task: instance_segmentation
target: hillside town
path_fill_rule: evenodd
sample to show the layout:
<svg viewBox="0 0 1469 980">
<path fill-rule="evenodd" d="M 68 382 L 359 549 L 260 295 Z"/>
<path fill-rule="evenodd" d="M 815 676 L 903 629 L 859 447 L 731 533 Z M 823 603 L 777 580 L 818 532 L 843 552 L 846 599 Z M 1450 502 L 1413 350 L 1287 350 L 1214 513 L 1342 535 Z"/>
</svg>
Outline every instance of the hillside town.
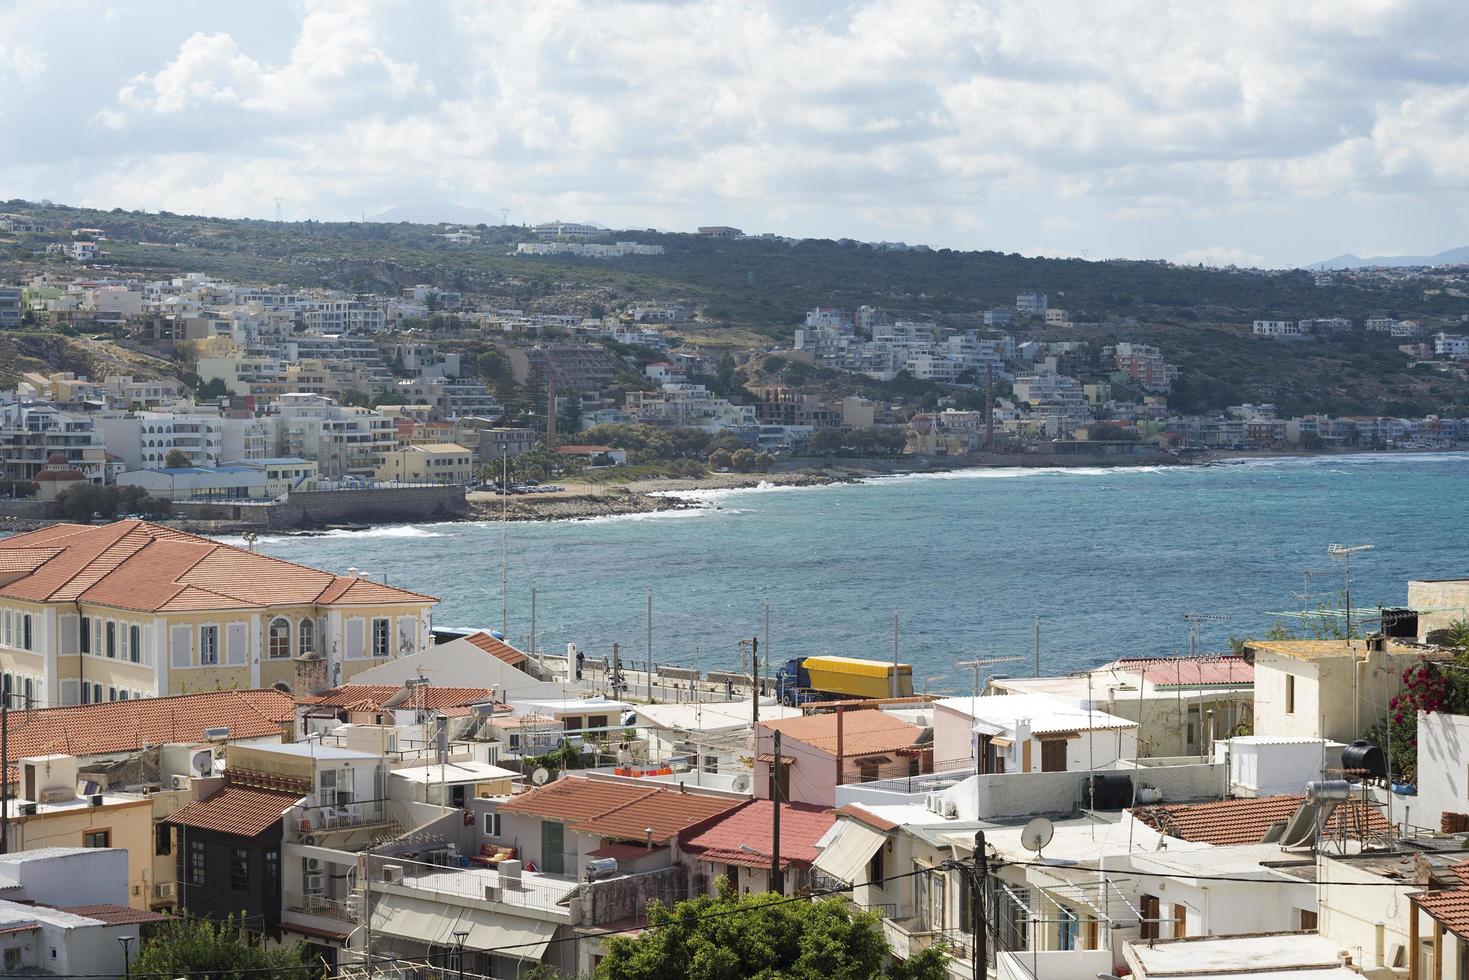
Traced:
<svg viewBox="0 0 1469 980">
<path fill-rule="evenodd" d="M 50 505 L 78 483 L 121 488 L 161 513 L 177 504 L 208 504 L 214 516 L 248 520 L 296 494 L 387 488 L 441 489 L 413 500 L 423 513 L 459 514 L 464 502 L 445 490 L 486 483 L 509 490 L 514 460 L 517 488 L 591 468 L 648 467 L 668 475 L 695 476 L 706 469 L 797 469 L 837 457 L 858 468 L 870 459 L 973 463 L 984 458 L 1178 460 L 1203 452 L 1448 448 L 1469 443 L 1469 417 L 1288 415 L 1269 403 L 1242 403 L 1213 414 L 1182 414 L 1170 403 L 1181 373 L 1164 348 L 1140 342 L 1088 340 L 1103 324 L 1076 321 L 1042 292 L 1020 292 L 1012 307 L 987 309 L 972 328 L 901 317 L 875 306 L 811 309 L 786 345 L 736 349 L 690 340 L 706 324 L 698 307 L 683 300 L 640 300 L 594 317 L 486 307 L 459 291 L 418 283 L 392 296 L 230 283 L 199 273 L 163 278 L 45 273 L 0 292 L 0 327 L 88 339 L 84 372 L 41 360 L 0 396 L 0 474 L 14 496 Z M 1424 372 L 1462 375 L 1469 364 L 1469 342 L 1448 324 L 1372 317 L 1254 321 L 1256 340 L 1301 342 L 1345 332 L 1388 333 Z M 647 429 L 688 433 L 671 448 L 651 449 Z M 586 235 L 567 222 L 539 229 L 553 243 Z M 67 252 L 79 264 L 98 256 Z"/>
<path fill-rule="evenodd" d="M 435 598 L 366 575 L 318 570 L 134 518 L 101 525 L 60 524 L 0 540 L 5 780 L 0 805 L 0 864 L 7 881 L 0 941 L 10 973 L 124 976 L 127 943 L 179 915 L 238 921 L 260 942 L 303 942 L 334 976 L 452 970 L 474 978 L 589 975 L 615 937 L 647 929 L 649 908 L 724 890 L 801 901 L 834 896 L 876 917 L 893 963 L 936 949 L 950 978 L 1227 975 L 1449 977 L 1469 953 L 1469 810 L 1461 780 L 1469 758 L 1469 699 L 1445 678 L 1469 665 L 1469 579 L 1408 581 L 1406 605 L 1386 611 L 1307 609 L 1303 617 L 1368 625 L 1335 638 L 1240 640 L 1225 652 L 1110 660 L 1062 677 L 1028 673 L 1028 656 L 958 662 L 973 684 L 966 695 L 916 693 L 910 665 L 824 654 L 766 663 L 755 637 L 731 670 L 635 664 L 612 651 L 517 649 L 495 631 L 434 623 Z"/>
</svg>

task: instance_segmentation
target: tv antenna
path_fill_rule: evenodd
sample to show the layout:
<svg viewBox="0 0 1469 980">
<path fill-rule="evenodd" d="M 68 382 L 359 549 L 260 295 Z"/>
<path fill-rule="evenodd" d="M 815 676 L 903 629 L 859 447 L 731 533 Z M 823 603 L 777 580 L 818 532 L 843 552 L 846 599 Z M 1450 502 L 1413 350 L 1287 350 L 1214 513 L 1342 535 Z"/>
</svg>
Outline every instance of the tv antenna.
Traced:
<svg viewBox="0 0 1469 980">
<path fill-rule="evenodd" d="M 1035 817 L 1027 823 L 1021 831 L 1020 842 L 1026 849 L 1035 852 L 1038 859 L 1043 858 L 1042 850 L 1054 837 L 1054 825 L 1050 820 L 1044 817 Z"/>
<path fill-rule="evenodd" d="M 973 697 L 978 698 L 980 689 L 979 684 L 979 675 L 981 669 L 1001 664 L 1024 661 L 1026 657 L 1022 655 L 990 657 L 982 657 L 960 661 L 955 661 L 954 666 L 958 668 L 969 668 L 973 670 Z"/>
<path fill-rule="evenodd" d="M 1182 618 L 1189 623 L 1190 657 L 1197 655 L 1197 647 L 1198 635 L 1201 623 L 1210 622 L 1221 622 L 1230 620 L 1229 614 L 1194 613 L 1183 613 Z"/>
<path fill-rule="evenodd" d="M 275 221 L 279 223 L 282 221 L 282 208 L 283 198 L 278 196 L 273 199 L 275 206 Z"/>
</svg>

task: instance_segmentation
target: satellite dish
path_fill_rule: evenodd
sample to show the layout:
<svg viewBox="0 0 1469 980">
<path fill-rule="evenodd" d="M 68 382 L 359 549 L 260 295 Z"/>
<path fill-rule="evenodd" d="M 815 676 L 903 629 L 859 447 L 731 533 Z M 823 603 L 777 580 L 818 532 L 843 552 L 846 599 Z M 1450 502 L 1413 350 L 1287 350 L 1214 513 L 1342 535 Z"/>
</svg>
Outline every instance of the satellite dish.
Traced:
<svg viewBox="0 0 1469 980">
<path fill-rule="evenodd" d="M 538 767 L 531 775 L 531 781 L 536 786 L 540 786 L 546 783 L 549 778 L 549 773 L 544 767 Z"/>
<path fill-rule="evenodd" d="M 1020 840 L 1022 846 L 1040 856 L 1041 850 L 1052 840 L 1054 833 L 1054 826 L 1050 820 L 1044 817 L 1036 817 L 1029 821 L 1021 831 Z"/>
<path fill-rule="evenodd" d="M 731 786 L 732 791 L 743 794 L 751 791 L 751 781 L 750 776 L 743 774 L 735 776 L 732 781 Z"/>
<path fill-rule="evenodd" d="M 212 750 L 204 749 L 194 753 L 191 759 L 191 767 L 195 776 L 206 777 L 212 775 L 213 763 L 213 755 Z"/>
</svg>

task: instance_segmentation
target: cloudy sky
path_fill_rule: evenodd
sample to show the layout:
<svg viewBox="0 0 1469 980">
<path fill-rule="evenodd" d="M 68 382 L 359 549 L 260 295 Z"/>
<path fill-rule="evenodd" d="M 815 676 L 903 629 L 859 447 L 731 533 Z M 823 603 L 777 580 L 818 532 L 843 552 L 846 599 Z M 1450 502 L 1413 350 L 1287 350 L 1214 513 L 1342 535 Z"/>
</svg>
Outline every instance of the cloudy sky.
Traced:
<svg viewBox="0 0 1469 980">
<path fill-rule="evenodd" d="M 1469 243 L 1469 7 L 1461 0 L 1234 0 L 1230 4 L 1136 0 L 929 0 L 634 2 L 615 0 L 252 0 L 248 3 L 136 0 L 110 6 L 66 0 L 0 0 L 0 197 L 232 216 L 283 216 L 346 219 L 404 206 L 430 212 L 446 203 L 509 213 L 515 223 L 558 218 L 681 231 L 710 222 L 790 235 L 895 240 L 1029 253 L 1295 265 L 1339 254 L 1428 253 Z"/>
</svg>

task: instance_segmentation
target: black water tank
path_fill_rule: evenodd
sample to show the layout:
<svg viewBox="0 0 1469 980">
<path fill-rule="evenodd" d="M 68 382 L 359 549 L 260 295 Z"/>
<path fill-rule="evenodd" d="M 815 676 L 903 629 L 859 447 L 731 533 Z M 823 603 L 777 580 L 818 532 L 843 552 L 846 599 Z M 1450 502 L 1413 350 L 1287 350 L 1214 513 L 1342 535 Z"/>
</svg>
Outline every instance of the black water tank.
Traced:
<svg viewBox="0 0 1469 980">
<path fill-rule="evenodd" d="M 1087 785 L 1083 787 L 1083 797 L 1082 804 L 1084 808 L 1102 811 L 1114 811 L 1124 809 L 1132 805 L 1133 799 L 1132 779 L 1128 774 L 1106 773 L 1097 773 L 1090 776 Z"/>
<path fill-rule="evenodd" d="M 1385 778 L 1387 774 L 1387 764 L 1384 752 L 1377 746 L 1365 740 L 1359 739 L 1343 749 L 1341 767 L 1352 775 L 1365 776 L 1369 778 Z"/>
</svg>

